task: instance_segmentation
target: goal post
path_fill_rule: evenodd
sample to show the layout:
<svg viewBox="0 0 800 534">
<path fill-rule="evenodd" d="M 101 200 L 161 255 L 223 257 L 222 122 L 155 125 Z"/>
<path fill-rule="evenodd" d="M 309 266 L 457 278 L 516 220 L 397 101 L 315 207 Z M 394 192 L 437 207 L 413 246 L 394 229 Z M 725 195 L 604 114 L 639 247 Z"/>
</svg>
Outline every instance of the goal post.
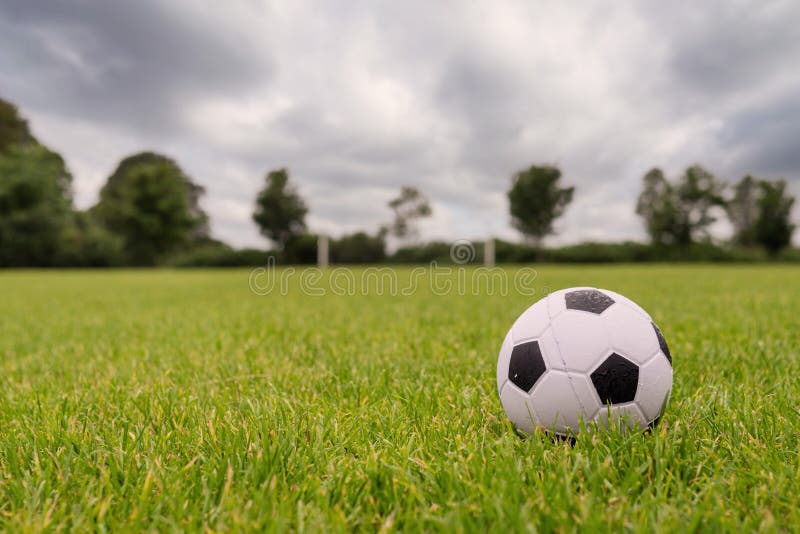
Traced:
<svg viewBox="0 0 800 534">
<path fill-rule="evenodd" d="M 329 250 L 329 237 L 326 235 L 319 235 L 317 245 L 317 264 L 319 268 L 323 269 L 329 267 L 329 261 L 330 257 Z"/>
<path fill-rule="evenodd" d="M 495 240 L 492 238 L 490 238 L 485 241 L 484 246 L 484 267 L 491 268 L 495 266 Z"/>
</svg>

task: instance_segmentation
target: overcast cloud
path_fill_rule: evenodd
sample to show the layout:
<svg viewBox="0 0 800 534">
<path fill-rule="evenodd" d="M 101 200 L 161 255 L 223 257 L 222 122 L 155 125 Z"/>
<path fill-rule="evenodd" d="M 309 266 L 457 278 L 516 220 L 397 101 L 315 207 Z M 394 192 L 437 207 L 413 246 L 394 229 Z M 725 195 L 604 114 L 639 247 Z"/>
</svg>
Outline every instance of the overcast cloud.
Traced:
<svg viewBox="0 0 800 534">
<path fill-rule="evenodd" d="M 517 237 L 509 225 L 505 195 L 512 173 L 534 162 L 556 163 L 578 191 L 552 242 L 641 238 L 644 234 L 633 209 L 642 174 L 655 165 L 673 175 L 696 161 L 731 181 L 747 174 L 791 179 L 793 193 L 800 194 L 800 5 L 794 1 L 634 2 L 229 2 L 80 0 L 57 2 L 0 0 L 0 96 L 17 103 L 39 139 L 62 154 L 73 172 L 76 203 L 83 208 L 95 202 L 100 187 L 122 156 L 150 148 L 173 156 L 207 192 L 203 204 L 211 216 L 213 235 L 235 245 L 264 245 L 250 219 L 253 200 L 267 170 L 285 165 L 311 206 L 310 228 L 335 234 L 376 227 L 391 218 L 386 204 L 403 184 L 415 184 L 432 198 L 435 215 L 423 225 L 424 238 Z"/>
</svg>

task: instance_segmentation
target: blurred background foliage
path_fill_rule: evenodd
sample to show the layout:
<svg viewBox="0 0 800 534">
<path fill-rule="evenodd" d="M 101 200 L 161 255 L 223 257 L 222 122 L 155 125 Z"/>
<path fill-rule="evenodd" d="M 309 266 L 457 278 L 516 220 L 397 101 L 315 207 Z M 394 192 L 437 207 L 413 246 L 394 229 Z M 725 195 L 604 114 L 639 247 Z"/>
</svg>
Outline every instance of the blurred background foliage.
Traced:
<svg viewBox="0 0 800 534">
<path fill-rule="evenodd" d="M 62 157 L 39 142 L 30 132 L 27 122 L 13 104 L 0 98 L 0 267 L 102 267 L 125 266 L 223 267 L 265 265 L 269 258 L 283 264 L 315 264 L 319 236 L 310 232 L 305 219 L 310 209 L 295 187 L 286 167 L 266 172 L 262 189 L 253 201 L 253 221 L 272 245 L 272 249 L 234 248 L 209 236 L 209 219 L 200 202 L 205 192 L 171 157 L 154 152 L 135 153 L 123 159 L 101 189 L 98 202 L 86 211 L 75 209 L 72 197 L 72 177 Z M 728 184 L 700 165 L 689 166 L 682 175 L 671 178 L 655 167 L 644 175 L 635 211 L 641 218 L 650 242 L 586 243 L 553 248 L 543 247 L 543 240 L 554 233 L 554 222 L 569 208 L 576 187 L 562 184 L 562 173 L 555 165 L 531 165 L 511 176 L 508 194 L 510 223 L 522 234 L 522 242 L 495 241 L 497 263 L 562 262 L 570 263 L 687 261 L 716 262 L 800 261 L 800 250 L 790 247 L 795 226 L 790 218 L 794 202 L 784 178 L 770 180 L 747 175 L 735 184 Z M 419 189 L 398 183 L 399 194 L 386 205 L 389 222 L 372 231 L 364 230 L 330 239 L 330 260 L 338 264 L 409 263 L 451 263 L 451 242 L 421 242 L 418 222 L 434 213 L 431 201 Z M 715 239 L 709 229 L 722 218 L 729 220 L 734 232 L 730 240 Z M 473 263 L 483 259 L 483 242 L 477 241 Z M 390 253 L 387 240 L 394 238 L 399 246 Z"/>
</svg>

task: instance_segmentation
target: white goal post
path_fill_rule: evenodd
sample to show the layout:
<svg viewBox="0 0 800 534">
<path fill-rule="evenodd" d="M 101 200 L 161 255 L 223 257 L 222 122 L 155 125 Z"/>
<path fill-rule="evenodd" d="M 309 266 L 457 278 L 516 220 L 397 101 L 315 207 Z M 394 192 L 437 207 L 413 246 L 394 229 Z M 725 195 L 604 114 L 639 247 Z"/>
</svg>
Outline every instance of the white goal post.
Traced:
<svg viewBox="0 0 800 534">
<path fill-rule="evenodd" d="M 495 240 L 492 238 L 490 238 L 485 241 L 484 246 L 484 266 L 488 268 L 493 268 L 495 265 Z"/>
<path fill-rule="evenodd" d="M 317 245 L 317 264 L 319 268 L 323 269 L 329 267 L 329 240 L 328 236 L 324 235 L 319 235 Z"/>
</svg>

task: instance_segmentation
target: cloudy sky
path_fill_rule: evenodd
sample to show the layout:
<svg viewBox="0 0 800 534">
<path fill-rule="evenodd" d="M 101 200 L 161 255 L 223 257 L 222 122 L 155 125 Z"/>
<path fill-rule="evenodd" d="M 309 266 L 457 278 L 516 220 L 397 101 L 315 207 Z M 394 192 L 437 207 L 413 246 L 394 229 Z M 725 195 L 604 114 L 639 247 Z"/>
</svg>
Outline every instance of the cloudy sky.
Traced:
<svg viewBox="0 0 800 534">
<path fill-rule="evenodd" d="M 375 227 L 391 218 L 386 204 L 403 184 L 416 185 L 432 199 L 435 215 L 423 225 L 424 238 L 517 237 L 509 225 L 506 195 L 512 173 L 531 163 L 556 163 L 577 191 L 552 243 L 643 237 L 642 225 L 632 211 L 642 174 L 655 165 L 672 174 L 697 161 L 732 181 L 747 173 L 791 179 L 793 192 L 800 195 L 800 1 L 623 2 L 559 2 L 231 1 L 227 2 L 66 0 L 58 2 L 0 0 L 0 96 L 17 103 L 38 138 L 63 155 L 75 176 L 75 202 L 82 208 L 95 202 L 100 187 L 122 156 L 150 148 L 173 156 L 207 192 L 203 203 L 211 217 L 213 235 L 236 245 L 264 245 L 250 219 L 253 199 L 267 170 L 285 165 L 311 208 L 310 228 L 334 234 Z"/>
</svg>

